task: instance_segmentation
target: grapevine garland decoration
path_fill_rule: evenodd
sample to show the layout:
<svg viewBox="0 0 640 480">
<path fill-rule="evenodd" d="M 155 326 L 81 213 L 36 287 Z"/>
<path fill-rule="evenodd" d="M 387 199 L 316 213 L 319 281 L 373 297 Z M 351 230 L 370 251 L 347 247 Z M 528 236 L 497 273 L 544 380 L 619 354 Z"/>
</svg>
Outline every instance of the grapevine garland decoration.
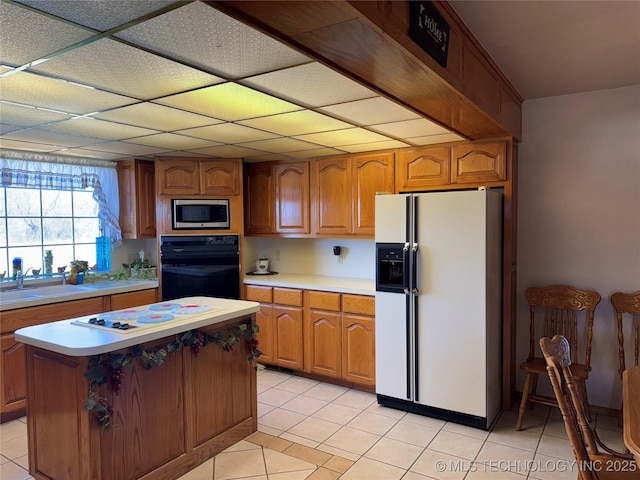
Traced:
<svg viewBox="0 0 640 480">
<path fill-rule="evenodd" d="M 107 404 L 106 398 L 102 397 L 98 392 L 101 386 L 107 384 L 117 396 L 120 392 L 124 375 L 123 368 L 138 357 L 146 370 L 161 366 L 169 353 L 176 353 L 184 347 L 189 347 L 193 356 L 197 357 L 202 347 L 212 343 L 218 345 L 226 352 L 233 351 L 238 342 L 244 338 L 249 350 L 248 361 L 253 363 L 262 353 L 258 348 L 258 341 L 256 337 L 258 326 L 250 321 L 237 326 L 229 333 L 224 330 L 218 332 L 214 335 L 197 330 L 193 330 L 176 335 L 175 339 L 168 343 L 165 348 L 154 348 L 146 351 L 139 345 L 132 347 L 130 353 L 110 353 L 92 356 L 84 375 L 89 380 L 89 394 L 84 406 L 94 416 L 105 433 L 112 428 L 111 419 L 114 410 Z"/>
</svg>

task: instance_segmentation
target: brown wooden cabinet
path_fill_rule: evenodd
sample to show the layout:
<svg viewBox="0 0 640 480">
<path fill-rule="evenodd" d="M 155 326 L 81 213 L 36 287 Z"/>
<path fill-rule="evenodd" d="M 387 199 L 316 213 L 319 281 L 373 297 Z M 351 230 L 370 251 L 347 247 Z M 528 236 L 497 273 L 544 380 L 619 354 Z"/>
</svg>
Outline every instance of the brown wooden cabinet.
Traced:
<svg viewBox="0 0 640 480">
<path fill-rule="evenodd" d="M 139 291 L 70 301 L 6 311 L 2 312 L 1 335 L 0 339 L 2 354 L 0 358 L 0 415 L 2 421 L 9 420 L 24 415 L 26 410 L 26 373 L 24 349 L 24 344 L 15 341 L 14 331 L 24 327 L 109 311 L 152 303 L 156 302 L 157 288 Z"/>
<path fill-rule="evenodd" d="M 156 159 L 156 169 L 158 194 L 177 195 L 204 195 L 221 196 L 240 195 L 240 177 L 241 159 L 218 159 L 196 160 L 192 158 L 182 158 L 168 157 Z"/>
<path fill-rule="evenodd" d="M 342 362 L 342 378 L 355 383 L 367 385 L 375 385 L 375 322 L 373 317 L 360 315 L 348 314 L 344 313 L 342 317 L 342 350 L 341 354 Z"/>
<path fill-rule="evenodd" d="M 374 236 L 375 202 L 376 192 L 394 192 L 394 152 L 383 152 L 381 153 L 371 153 L 349 156 L 339 156 L 317 159 L 312 162 L 311 184 L 312 188 L 313 234 L 336 236 L 357 234 L 355 235 Z"/>
<path fill-rule="evenodd" d="M 276 164 L 272 163 L 249 164 L 246 168 L 245 183 L 245 231 L 247 235 L 274 234 L 285 234 L 306 235 L 310 233 L 309 196 L 309 162 L 280 163 Z"/>
<path fill-rule="evenodd" d="M 399 150 L 395 179 L 396 192 L 424 190 L 436 186 L 445 186 L 459 184 L 479 185 L 500 183 L 506 181 L 506 141 L 490 141 L 420 147 Z"/>
<path fill-rule="evenodd" d="M 341 378 L 341 328 L 342 322 L 340 310 L 341 298 L 340 293 L 312 291 L 308 291 L 308 304 L 309 308 L 307 325 L 305 329 L 307 333 L 305 349 L 307 371 L 335 378 Z"/>
<path fill-rule="evenodd" d="M 117 162 L 118 175 L 120 209 L 120 225 L 123 238 L 129 239 L 146 238 L 156 238 L 155 193 L 155 171 L 154 162 L 149 160 L 133 159 Z"/>
</svg>

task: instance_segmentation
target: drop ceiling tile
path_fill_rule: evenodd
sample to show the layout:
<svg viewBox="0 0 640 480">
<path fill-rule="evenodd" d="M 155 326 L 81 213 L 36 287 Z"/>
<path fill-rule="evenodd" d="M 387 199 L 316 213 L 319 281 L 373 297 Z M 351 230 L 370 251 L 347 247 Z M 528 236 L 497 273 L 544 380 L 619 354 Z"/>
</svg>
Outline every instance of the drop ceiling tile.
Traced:
<svg viewBox="0 0 640 480">
<path fill-rule="evenodd" d="M 118 140 L 160 133 L 159 131 L 95 119 L 90 117 L 77 118 L 54 124 L 43 128 L 47 130 L 75 135 L 88 136 L 108 140 Z"/>
<path fill-rule="evenodd" d="M 115 2 L 111 0 L 99 0 L 83 1 L 80 9 L 78 0 L 59 0 L 53 1 L 31 0 L 17 0 L 18 2 L 81 25 L 101 31 L 105 31 L 148 14 L 175 2 L 175 0 L 140 0 L 125 2 Z"/>
<path fill-rule="evenodd" d="M 194 2 L 140 24 L 119 32 L 117 36 L 136 44 L 230 79 L 240 78 L 307 62 L 309 58 L 272 38 L 255 30 L 211 7 L 200 2 Z"/>
<path fill-rule="evenodd" d="M 341 154 L 345 153 L 345 149 L 321 148 L 314 149 L 289 152 L 286 153 L 287 157 L 294 158 L 308 158 L 325 156 Z"/>
<path fill-rule="evenodd" d="M 62 154 L 69 156 L 84 158 L 90 158 L 106 160 L 118 160 L 123 158 L 123 154 L 117 154 L 86 149 L 80 148 L 71 148 L 58 151 Z"/>
<path fill-rule="evenodd" d="M 361 128 L 352 128 L 337 131 L 309 134 L 295 137 L 299 139 L 330 147 L 339 147 L 343 145 L 352 145 L 360 143 L 366 143 L 390 140 L 387 137 Z"/>
<path fill-rule="evenodd" d="M 239 123 L 271 132 L 286 136 L 291 136 L 317 132 L 343 129 L 352 127 L 352 125 L 316 112 L 308 110 L 303 110 L 289 113 L 240 121 Z"/>
<path fill-rule="evenodd" d="M 350 122 L 363 126 L 406 120 L 416 119 L 421 118 L 416 113 L 389 100 L 382 97 L 373 98 L 319 108 L 319 110 Z"/>
<path fill-rule="evenodd" d="M 153 155 L 165 152 L 170 149 L 165 148 L 161 148 L 118 141 L 111 142 L 106 142 L 94 145 L 86 149 L 102 152 L 107 152 L 124 155 L 123 157 L 141 156 L 148 155 Z"/>
<path fill-rule="evenodd" d="M 13 140 L 4 137 L 0 137 L 0 148 L 6 149 L 19 150 L 23 150 L 35 152 L 52 152 L 57 150 L 60 148 L 59 146 L 28 142 Z"/>
<path fill-rule="evenodd" d="M 39 143 L 52 145 L 60 147 L 77 147 L 84 146 L 101 142 L 103 139 L 70 135 L 39 129 L 29 129 L 10 133 L 3 136 L 4 138 L 26 142 Z"/>
<path fill-rule="evenodd" d="M 69 119 L 70 115 L 39 109 L 32 107 L 11 104 L 0 101 L 0 119 L 5 123 L 20 126 L 36 126 Z"/>
<path fill-rule="evenodd" d="M 340 147 L 341 149 L 350 153 L 354 153 L 365 152 L 388 149 L 395 148 L 405 148 L 410 146 L 409 144 L 394 140 L 387 140 L 389 141 L 367 143 L 351 145 L 345 145 Z"/>
<path fill-rule="evenodd" d="M 422 137 L 416 137 L 404 138 L 403 140 L 410 143 L 414 145 L 432 145 L 436 143 L 457 142 L 462 142 L 466 140 L 465 138 L 461 136 L 454 133 L 444 133 L 437 135 L 429 135 Z"/>
<path fill-rule="evenodd" d="M 370 128 L 381 133 L 400 138 L 407 138 L 432 135 L 445 134 L 450 133 L 448 130 L 426 119 L 420 119 L 376 125 L 372 125 Z"/>
<path fill-rule="evenodd" d="M 228 144 L 254 141 L 268 139 L 277 137 L 277 135 L 241 125 L 230 123 L 224 123 L 215 125 L 190 129 L 181 130 L 177 133 L 181 134 Z"/>
<path fill-rule="evenodd" d="M 242 144 L 242 146 L 273 153 L 285 153 L 293 151 L 298 151 L 309 150 L 318 148 L 319 145 L 295 139 L 289 138 L 278 138 L 275 139 L 252 142 Z"/>
<path fill-rule="evenodd" d="M 176 109 L 152 103 L 144 102 L 119 108 L 98 114 L 94 116 L 95 118 L 153 129 L 163 131 L 171 131 L 214 124 L 222 122 L 221 120 Z"/>
<path fill-rule="evenodd" d="M 177 151 L 169 151 L 161 153 L 155 154 L 155 156 L 161 156 L 182 157 L 205 157 L 206 155 L 198 153 L 195 153 L 195 151 L 175 150 Z"/>
<path fill-rule="evenodd" d="M 218 83 L 223 80 L 218 77 L 107 38 L 105 38 L 54 58 L 36 66 L 34 70 L 117 93 L 141 99 L 150 99 Z"/>
<path fill-rule="evenodd" d="M 367 98 L 376 97 L 376 93 L 319 63 L 316 62 L 267 73 L 246 79 L 241 82 L 261 90 L 309 107 L 317 107 Z"/>
<path fill-rule="evenodd" d="M 216 142 L 170 133 L 163 133 L 153 135 L 146 136 L 128 139 L 128 143 L 133 143 L 174 150 L 189 150 L 211 146 L 220 145 Z"/>
<path fill-rule="evenodd" d="M 23 127 L 16 125 L 0 123 L 0 135 L 1 135 L 22 129 Z M 1 114 L 0 113 L 0 118 L 2 118 Z"/>
<path fill-rule="evenodd" d="M 289 160 L 292 158 L 288 155 L 278 154 L 265 154 L 263 155 L 259 155 L 247 157 L 242 157 L 245 162 L 251 163 L 267 161 Z"/>
<path fill-rule="evenodd" d="M 93 32 L 64 23 L 49 16 L 45 16 L 13 4 L 0 2 L 0 9 L 2 45 L 0 52 L 0 62 L 20 66 L 44 57 L 93 36 Z M 56 3 L 54 2 L 38 2 L 42 3 Z"/>
<path fill-rule="evenodd" d="M 37 106 L 80 115 L 126 105 L 135 102 L 131 98 L 84 87 L 60 80 L 53 79 L 26 72 L 20 72 L 0 80 L 2 88 L 2 99 L 8 101 L 29 105 Z"/>
<path fill-rule="evenodd" d="M 299 110 L 301 107 L 234 83 L 227 83 L 218 85 L 178 94 L 154 100 L 155 103 L 171 106 L 196 113 L 207 115 L 229 121 L 235 121 Z"/>
<path fill-rule="evenodd" d="M 257 155 L 264 155 L 269 152 L 266 152 L 234 145 L 223 145 L 219 146 L 215 146 L 206 148 L 195 149 L 193 152 L 213 157 L 228 158 L 240 158 L 249 157 Z"/>
</svg>

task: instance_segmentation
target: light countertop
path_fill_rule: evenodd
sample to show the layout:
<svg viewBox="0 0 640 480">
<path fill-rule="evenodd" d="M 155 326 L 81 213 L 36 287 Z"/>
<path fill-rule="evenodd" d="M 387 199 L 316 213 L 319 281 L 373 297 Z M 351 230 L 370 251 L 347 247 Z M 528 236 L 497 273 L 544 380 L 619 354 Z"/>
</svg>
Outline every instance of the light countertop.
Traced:
<svg viewBox="0 0 640 480">
<path fill-rule="evenodd" d="M 22 308 L 101 296 L 139 291 L 158 287 L 158 282 L 154 280 L 116 280 L 103 282 L 87 283 L 80 285 L 53 285 L 41 286 L 34 282 L 25 282 L 25 288 L 19 290 L 15 289 L 0 291 L 0 311 L 12 310 Z"/>
<path fill-rule="evenodd" d="M 365 295 L 375 295 L 375 280 L 358 278 L 325 276 L 302 274 L 282 273 L 271 275 L 248 275 L 244 277 L 244 283 L 250 285 L 257 285 L 277 287 L 284 287 L 311 290 L 315 290 Z"/>
<path fill-rule="evenodd" d="M 210 310 L 199 313 L 184 315 L 173 314 L 172 319 L 159 323 L 140 323 L 135 320 L 126 320 L 130 325 L 137 327 L 126 331 L 120 331 L 106 328 L 92 328 L 78 323 L 85 323 L 91 318 L 107 318 L 115 313 L 147 310 L 148 305 L 97 315 L 92 315 L 27 327 L 17 330 L 15 336 L 17 341 L 70 356 L 91 356 L 110 352 L 181 333 L 190 330 L 205 327 L 254 313 L 259 310 L 259 303 L 254 302 L 206 297 L 188 297 L 168 302 L 161 302 L 152 305 L 162 306 L 167 303 L 184 305 L 209 306 Z M 161 310 L 151 312 L 157 315 L 164 314 Z"/>
</svg>

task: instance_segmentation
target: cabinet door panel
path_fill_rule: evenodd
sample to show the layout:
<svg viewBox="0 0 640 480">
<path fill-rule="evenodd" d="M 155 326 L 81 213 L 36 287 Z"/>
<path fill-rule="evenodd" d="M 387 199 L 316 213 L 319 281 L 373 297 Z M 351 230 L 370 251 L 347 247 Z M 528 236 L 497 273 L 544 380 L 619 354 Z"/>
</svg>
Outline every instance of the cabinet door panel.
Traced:
<svg viewBox="0 0 640 480">
<path fill-rule="evenodd" d="M 506 147 L 505 142 L 491 142 L 491 143 L 459 145 L 452 147 L 452 183 L 470 183 L 502 181 L 506 180 Z"/>
<path fill-rule="evenodd" d="M 136 180 L 136 188 L 137 238 L 156 238 L 155 196 L 155 167 L 153 161 L 137 161 Z"/>
<path fill-rule="evenodd" d="M 315 202 L 314 225 L 314 231 L 318 234 L 352 234 L 352 212 L 353 202 L 351 182 L 352 178 L 349 159 L 341 156 L 341 158 L 320 159 L 313 162 L 313 178 L 312 185 L 315 190 L 313 197 Z"/>
<path fill-rule="evenodd" d="M 311 330 L 311 341 L 306 347 L 311 349 L 309 356 L 311 362 L 310 369 L 311 372 L 335 378 L 339 378 L 341 369 L 341 317 L 339 313 L 324 311 L 312 310 L 310 313 L 310 319 L 309 326 Z"/>
<path fill-rule="evenodd" d="M 273 310 L 271 305 L 261 304 L 260 309 L 256 314 L 256 323 L 259 329 L 257 336 L 258 342 L 258 349 L 263 353 L 259 358 L 259 362 L 275 363 L 274 352 L 274 340 L 273 317 Z"/>
<path fill-rule="evenodd" d="M 374 321 L 372 317 L 343 314 L 342 329 L 342 377 L 343 379 L 367 385 L 375 385 L 375 340 Z"/>
<path fill-rule="evenodd" d="M 195 194 L 199 193 L 199 169 L 198 160 L 186 159 L 157 160 L 158 190 L 158 194 Z"/>
<path fill-rule="evenodd" d="M 277 364 L 289 368 L 302 370 L 303 366 L 302 308 L 292 307 L 273 306 L 273 312 L 275 335 L 275 355 Z"/>
<path fill-rule="evenodd" d="M 354 167 L 354 233 L 361 235 L 375 235 L 375 197 L 377 192 L 394 193 L 394 153 L 378 153 L 361 155 L 353 157 Z"/>
<path fill-rule="evenodd" d="M 309 211 L 309 162 L 301 162 L 300 163 L 279 165 L 275 166 L 276 198 L 276 233 L 293 233 L 306 234 L 310 232 Z"/>
<path fill-rule="evenodd" d="M 2 388 L 0 391 L 0 411 L 7 412 L 17 409 L 26 407 L 26 366 L 25 345 L 16 341 L 14 334 L 7 334 L 1 336 L 0 377 L 0 384 Z"/>
<path fill-rule="evenodd" d="M 259 164 L 261 165 L 250 165 L 248 168 L 245 182 L 245 230 L 247 234 L 273 233 L 275 229 L 274 206 L 275 201 L 273 169 L 271 165 Z"/>
<path fill-rule="evenodd" d="M 447 147 L 419 147 L 421 148 L 403 149 L 399 150 L 398 161 L 396 171 L 396 192 L 419 190 L 427 186 L 450 184 L 450 149 Z"/>
<path fill-rule="evenodd" d="M 238 160 L 208 160 L 206 161 L 200 161 L 200 193 L 210 195 L 238 195 L 240 192 L 239 188 L 240 164 Z"/>
</svg>

